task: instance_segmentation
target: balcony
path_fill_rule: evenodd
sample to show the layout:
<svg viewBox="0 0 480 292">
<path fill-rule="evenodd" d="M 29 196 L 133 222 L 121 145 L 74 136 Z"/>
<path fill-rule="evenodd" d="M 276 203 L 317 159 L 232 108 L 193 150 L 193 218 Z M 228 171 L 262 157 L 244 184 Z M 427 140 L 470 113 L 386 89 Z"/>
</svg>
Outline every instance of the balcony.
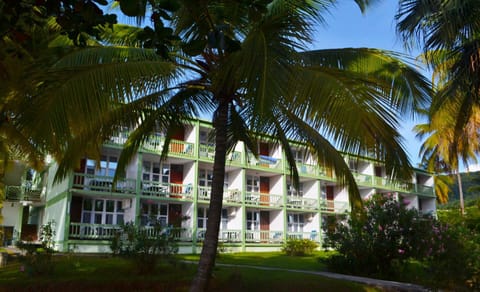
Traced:
<svg viewBox="0 0 480 292">
<path fill-rule="evenodd" d="M 233 243 L 240 243 L 241 241 L 241 230 L 224 229 L 220 229 L 219 231 L 218 238 L 220 242 Z M 205 237 L 206 229 L 201 228 L 203 229 L 198 229 L 197 234 L 197 240 L 202 241 L 206 238 Z"/>
<path fill-rule="evenodd" d="M 185 184 L 165 183 L 153 181 L 142 181 L 142 196 L 148 196 L 159 197 L 180 199 L 189 200 L 193 199 L 193 189 L 192 184 Z"/>
<path fill-rule="evenodd" d="M 40 202 L 41 200 L 41 190 L 36 189 L 32 189 L 32 187 L 26 186 L 6 186 L 6 190 L 5 192 L 7 201 L 13 201 L 34 202 Z"/>
<path fill-rule="evenodd" d="M 270 194 L 254 192 L 247 192 L 245 198 L 245 204 L 250 205 L 256 206 L 275 207 L 280 207 L 284 204 L 282 202 L 283 196 L 281 195 Z"/>
<path fill-rule="evenodd" d="M 272 156 L 260 155 L 257 159 L 252 153 L 248 154 L 248 165 L 266 169 L 282 170 L 282 160 L 278 158 L 270 157 Z"/>
<path fill-rule="evenodd" d="M 435 198 L 436 196 L 434 190 L 434 188 L 430 186 L 420 185 L 421 184 L 416 184 L 415 187 L 415 192 L 420 195 L 425 196 L 431 197 Z"/>
<path fill-rule="evenodd" d="M 240 203 L 242 202 L 241 193 L 238 189 L 227 189 L 229 190 L 224 190 L 223 197 L 223 202 L 226 203 Z M 210 202 L 211 187 L 207 187 L 199 186 L 198 189 L 198 199 L 199 201 L 203 201 Z"/>
<path fill-rule="evenodd" d="M 81 189 L 89 191 L 100 192 L 105 192 L 113 194 L 117 193 L 122 194 L 135 194 L 136 186 L 136 179 L 118 179 L 118 180 L 113 187 L 113 177 L 92 175 L 90 174 L 75 173 L 73 179 L 72 187 L 76 189 Z"/>
<path fill-rule="evenodd" d="M 114 237 L 117 232 L 121 230 L 121 226 L 117 225 L 105 224 L 100 224 L 78 223 L 73 222 L 70 223 L 69 236 L 70 239 L 93 240 L 110 240 Z M 150 226 L 146 226 L 141 228 L 146 231 L 148 237 L 152 238 L 161 235 L 165 233 L 173 235 L 174 239 L 181 241 L 192 241 L 192 230 L 188 228 L 167 228 L 160 230 Z"/>
<path fill-rule="evenodd" d="M 299 209 L 303 210 L 307 209 L 308 210 L 318 210 L 318 200 L 316 199 L 310 198 L 306 198 L 299 196 L 287 196 L 287 208 Z"/>
<path fill-rule="evenodd" d="M 348 202 L 344 202 L 331 200 L 323 200 L 319 203 L 321 204 L 320 209 L 322 212 L 331 213 L 335 213 L 340 214 L 349 211 L 349 206 Z"/>
<path fill-rule="evenodd" d="M 358 185 L 368 186 L 372 186 L 373 182 L 372 175 L 369 175 L 356 172 L 352 171 L 352 174 L 356 181 Z"/>
<path fill-rule="evenodd" d="M 282 231 L 260 230 L 246 230 L 245 235 L 245 241 L 248 243 L 277 243 L 279 244 L 283 242 L 283 233 Z"/>
<path fill-rule="evenodd" d="M 307 239 L 317 242 L 321 241 L 320 240 L 320 235 L 317 231 L 313 230 L 309 232 L 287 232 L 287 239 Z"/>
<path fill-rule="evenodd" d="M 168 151 L 169 155 L 173 154 L 174 155 L 189 157 L 194 157 L 194 144 L 188 142 L 172 139 L 170 142 Z M 164 150 L 163 149 L 165 138 L 162 136 L 155 136 L 151 135 L 143 145 L 143 149 L 150 151 L 160 153 Z"/>
</svg>

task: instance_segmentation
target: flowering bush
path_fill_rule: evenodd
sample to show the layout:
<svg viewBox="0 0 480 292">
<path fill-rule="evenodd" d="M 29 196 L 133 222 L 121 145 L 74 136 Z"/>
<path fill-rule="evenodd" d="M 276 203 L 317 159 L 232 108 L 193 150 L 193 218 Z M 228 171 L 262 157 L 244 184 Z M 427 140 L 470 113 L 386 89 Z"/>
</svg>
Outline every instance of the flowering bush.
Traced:
<svg viewBox="0 0 480 292">
<path fill-rule="evenodd" d="M 334 270 L 372 276 L 387 277 L 395 273 L 396 267 L 402 266 L 405 261 L 412 258 L 421 259 L 430 254 L 437 253 L 445 249 L 441 243 L 432 238 L 432 228 L 443 228 L 440 224 L 431 218 L 424 218 L 414 209 L 407 209 L 405 203 L 400 202 L 389 196 L 375 195 L 365 203 L 364 211 L 361 215 L 348 217 L 337 221 L 334 228 L 327 229 L 327 238 L 324 247 L 336 249 L 340 253 L 327 260 L 327 265 Z"/>
</svg>

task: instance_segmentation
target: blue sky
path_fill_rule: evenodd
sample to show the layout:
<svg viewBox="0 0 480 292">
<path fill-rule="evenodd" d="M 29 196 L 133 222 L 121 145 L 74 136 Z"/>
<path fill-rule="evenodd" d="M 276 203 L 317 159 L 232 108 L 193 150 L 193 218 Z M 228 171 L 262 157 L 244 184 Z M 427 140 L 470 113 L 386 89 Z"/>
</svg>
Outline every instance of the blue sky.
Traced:
<svg viewBox="0 0 480 292">
<path fill-rule="evenodd" d="M 353 0 L 343 0 L 333 9 L 326 19 L 326 26 L 319 29 L 316 35 L 316 41 L 313 45 L 313 49 L 353 47 L 369 47 L 395 51 L 407 54 L 413 57 L 417 56 L 419 52 L 408 52 L 404 49 L 402 41 L 397 36 L 395 30 L 395 22 L 394 17 L 399 2 L 395 0 L 384 0 L 377 4 L 371 7 L 363 14 Z M 419 149 L 421 142 L 415 136 L 411 130 L 413 126 L 422 121 L 414 121 L 409 117 L 405 117 L 403 127 L 400 131 L 404 137 L 404 145 L 409 154 L 413 165 L 417 165 L 420 160 L 418 156 Z"/>
</svg>

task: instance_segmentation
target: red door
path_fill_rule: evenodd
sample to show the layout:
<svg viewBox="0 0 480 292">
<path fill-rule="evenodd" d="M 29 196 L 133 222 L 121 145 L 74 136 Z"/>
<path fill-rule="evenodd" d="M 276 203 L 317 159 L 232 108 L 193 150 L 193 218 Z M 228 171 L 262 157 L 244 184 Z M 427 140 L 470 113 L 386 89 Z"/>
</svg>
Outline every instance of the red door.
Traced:
<svg viewBox="0 0 480 292">
<path fill-rule="evenodd" d="M 182 192 L 183 174 L 183 167 L 182 165 L 178 165 L 172 164 L 170 168 L 170 184 L 171 182 L 170 191 L 171 197 L 178 198 L 182 196 Z"/>
<path fill-rule="evenodd" d="M 168 215 L 168 225 L 170 225 L 174 227 L 175 228 L 179 228 L 181 227 L 182 217 L 182 205 L 180 204 L 169 204 Z"/>
<path fill-rule="evenodd" d="M 267 177 L 260 177 L 260 201 L 261 205 L 269 205 L 269 178 Z"/>
<path fill-rule="evenodd" d="M 261 229 L 260 237 L 262 242 L 268 242 L 269 240 L 269 223 L 270 225 L 269 212 L 267 211 L 260 211 L 260 231 Z"/>
<path fill-rule="evenodd" d="M 326 190 L 327 206 L 327 211 L 333 211 L 334 209 L 334 186 L 326 186 Z"/>
<path fill-rule="evenodd" d="M 184 145 L 176 142 L 175 141 L 171 141 L 170 148 L 171 152 L 178 153 L 183 153 L 184 147 Z M 185 131 L 183 127 L 177 129 L 172 136 L 172 140 L 173 139 L 181 141 L 185 141 L 184 140 Z"/>
</svg>

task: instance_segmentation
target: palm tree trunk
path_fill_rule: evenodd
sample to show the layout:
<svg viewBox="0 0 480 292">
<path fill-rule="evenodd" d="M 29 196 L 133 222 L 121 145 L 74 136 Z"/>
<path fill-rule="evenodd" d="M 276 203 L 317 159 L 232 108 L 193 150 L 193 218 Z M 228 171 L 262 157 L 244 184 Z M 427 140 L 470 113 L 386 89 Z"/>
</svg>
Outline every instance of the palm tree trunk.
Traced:
<svg viewBox="0 0 480 292">
<path fill-rule="evenodd" d="M 206 291 L 208 287 L 208 283 L 215 263 L 218 241 L 219 225 L 220 227 L 225 172 L 227 131 L 228 111 L 229 102 L 222 99 L 217 110 L 217 114 L 213 122 L 213 125 L 216 131 L 215 144 L 215 155 L 213 169 L 212 187 L 211 192 L 207 225 L 205 237 L 196 275 L 190 287 L 190 292 Z"/>
<path fill-rule="evenodd" d="M 465 214 L 464 205 L 464 198 L 462 185 L 462 181 L 460 172 L 458 170 L 456 171 L 457 177 L 458 188 L 459 192 L 460 206 L 461 215 L 463 216 Z"/>
</svg>

